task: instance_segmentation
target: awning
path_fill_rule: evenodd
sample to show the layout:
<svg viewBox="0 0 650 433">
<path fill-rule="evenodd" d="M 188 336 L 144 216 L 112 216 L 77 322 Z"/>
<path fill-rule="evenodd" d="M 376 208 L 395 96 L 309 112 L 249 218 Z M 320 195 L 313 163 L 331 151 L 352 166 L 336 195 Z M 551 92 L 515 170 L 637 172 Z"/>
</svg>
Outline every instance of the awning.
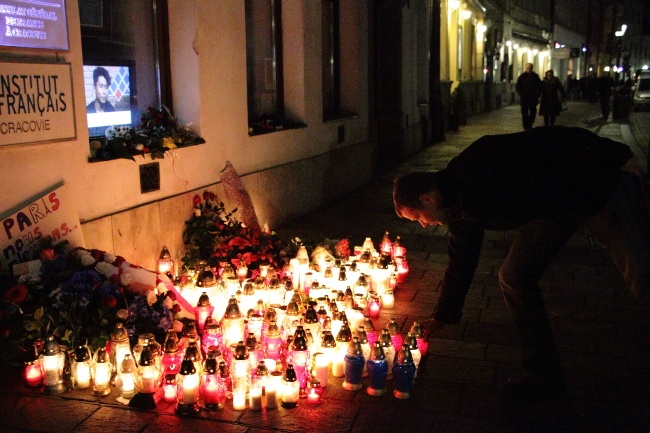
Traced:
<svg viewBox="0 0 650 433">
<path fill-rule="evenodd" d="M 548 45 L 549 41 L 537 36 L 521 33 L 516 31 L 512 31 L 512 37 L 517 38 L 544 45 Z"/>
</svg>

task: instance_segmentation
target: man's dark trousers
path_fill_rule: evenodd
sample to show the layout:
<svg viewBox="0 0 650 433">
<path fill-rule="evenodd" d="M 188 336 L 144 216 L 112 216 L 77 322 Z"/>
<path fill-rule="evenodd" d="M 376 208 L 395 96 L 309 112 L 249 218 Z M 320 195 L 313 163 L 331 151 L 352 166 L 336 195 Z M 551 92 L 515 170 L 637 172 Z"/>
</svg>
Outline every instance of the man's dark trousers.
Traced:
<svg viewBox="0 0 650 433">
<path fill-rule="evenodd" d="M 524 130 L 532 129 L 537 113 L 537 98 L 522 98 L 520 102 L 523 126 Z"/>
</svg>

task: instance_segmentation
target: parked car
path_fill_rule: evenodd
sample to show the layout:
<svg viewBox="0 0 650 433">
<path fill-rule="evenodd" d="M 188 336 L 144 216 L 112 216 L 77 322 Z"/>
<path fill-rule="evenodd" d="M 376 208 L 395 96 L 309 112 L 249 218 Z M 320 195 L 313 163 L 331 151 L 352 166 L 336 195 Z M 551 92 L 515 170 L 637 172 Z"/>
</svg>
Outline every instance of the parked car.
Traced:
<svg viewBox="0 0 650 433">
<path fill-rule="evenodd" d="M 637 110 L 643 109 L 650 106 L 650 72 L 645 73 L 641 73 L 638 77 L 635 87 L 633 101 L 634 109 Z"/>
</svg>

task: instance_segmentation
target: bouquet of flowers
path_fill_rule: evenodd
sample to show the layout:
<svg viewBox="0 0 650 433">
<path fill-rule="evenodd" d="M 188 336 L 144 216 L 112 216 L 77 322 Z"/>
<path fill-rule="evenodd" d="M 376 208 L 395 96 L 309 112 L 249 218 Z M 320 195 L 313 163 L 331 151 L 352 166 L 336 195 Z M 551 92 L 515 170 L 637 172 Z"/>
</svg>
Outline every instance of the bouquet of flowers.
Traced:
<svg viewBox="0 0 650 433">
<path fill-rule="evenodd" d="M 19 277 L 0 291 L 0 343 L 25 351 L 38 340 L 44 340 L 53 334 L 63 346 L 72 347 L 74 343 L 87 339 L 89 346 L 94 349 L 105 345 L 116 322 L 121 321 L 135 342 L 138 334 L 151 332 L 162 342 L 165 332 L 174 325 L 175 315 L 182 309 L 175 301 L 174 294 L 169 292 L 134 290 L 131 274 L 121 272 L 121 265 L 125 262 L 125 258 L 98 250 L 72 249 L 64 242 L 57 245 L 43 248 L 40 255 L 41 267 L 39 275 L 26 274 Z M 19 350 L 9 350 L 2 355 L 15 354 Z"/>
<path fill-rule="evenodd" d="M 142 114 L 140 126 L 136 128 L 131 128 L 127 126 L 112 126 L 107 128 L 104 139 L 91 141 L 90 145 L 91 153 L 90 161 L 107 160 L 121 158 L 135 160 L 134 156 L 150 154 L 152 159 L 164 158 L 166 152 L 172 149 L 205 143 L 204 139 L 197 134 L 193 129 L 186 125 L 181 125 L 168 108 L 164 106 L 160 108 L 149 106 L 146 112 Z"/>
<path fill-rule="evenodd" d="M 350 255 L 349 239 L 326 239 L 320 242 L 313 242 L 295 237 L 285 241 L 278 234 L 267 229 L 260 230 L 248 228 L 235 217 L 236 208 L 228 211 L 215 194 L 206 190 L 202 195 L 195 195 L 193 199 L 194 212 L 191 218 L 187 220 L 183 236 L 186 251 L 182 260 L 186 268 L 196 268 L 201 263 L 206 263 L 214 268 L 225 262 L 236 268 L 242 263 L 251 271 L 255 272 L 261 264 L 267 264 L 276 269 L 281 269 L 296 255 L 300 245 L 304 245 L 313 261 L 317 261 L 315 257 L 324 254 L 332 258 L 346 261 Z"/>
<path fill-rule="evenodd" d="M 195 267 L 201 262 L 205 262 L 214 267 L 223 262 L 227 262 L 236 268 L 243 262 L 249 270 L 257 270 L 261 264 L 266 263 L 272 267 L 281 268 L 297 252 L 297 244 L 283 241 L 277 234 L 267 229 L 263 230 L 248 228 L 234 216 L 238 209 L 227 211 L 223 202 L 212 192 L 205 191 L 202 196 L 196 195 L 193 199 L 194 211 L 192 216 L 186 223 L 183 238 L 186 249 L 186 253 L 182 260 L 186 267 Z"/>
</svg>

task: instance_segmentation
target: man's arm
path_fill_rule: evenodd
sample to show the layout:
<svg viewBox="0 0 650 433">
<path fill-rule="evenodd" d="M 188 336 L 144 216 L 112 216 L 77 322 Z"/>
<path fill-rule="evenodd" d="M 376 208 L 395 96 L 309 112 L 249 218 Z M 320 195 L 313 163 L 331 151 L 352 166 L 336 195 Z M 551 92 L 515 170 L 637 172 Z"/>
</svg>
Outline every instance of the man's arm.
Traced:
<svg viewBox="0 0 650 433">
<path fill-rule="evenodd" d="M 456 324 L 460 322 L 464 302 L 475 272 L 480 254 L 484 234 L 482 229 L 465 224 L 453 220 L 448 226 L 451 233 L 448 242 L 448 250 L 449 260 L 442 284 L 440 297 L 436 308 L 432 316 L 436 322 L 447 324 Z"/>
<path fill-rule="evenodd" d="M 639 177 L 644 177 L 645 175 L 642 170 L 637 159 L 633 155 L 626 163 L 626 164 L 621 167 L 621 170 L 625 171 Z"/>
</svg>

